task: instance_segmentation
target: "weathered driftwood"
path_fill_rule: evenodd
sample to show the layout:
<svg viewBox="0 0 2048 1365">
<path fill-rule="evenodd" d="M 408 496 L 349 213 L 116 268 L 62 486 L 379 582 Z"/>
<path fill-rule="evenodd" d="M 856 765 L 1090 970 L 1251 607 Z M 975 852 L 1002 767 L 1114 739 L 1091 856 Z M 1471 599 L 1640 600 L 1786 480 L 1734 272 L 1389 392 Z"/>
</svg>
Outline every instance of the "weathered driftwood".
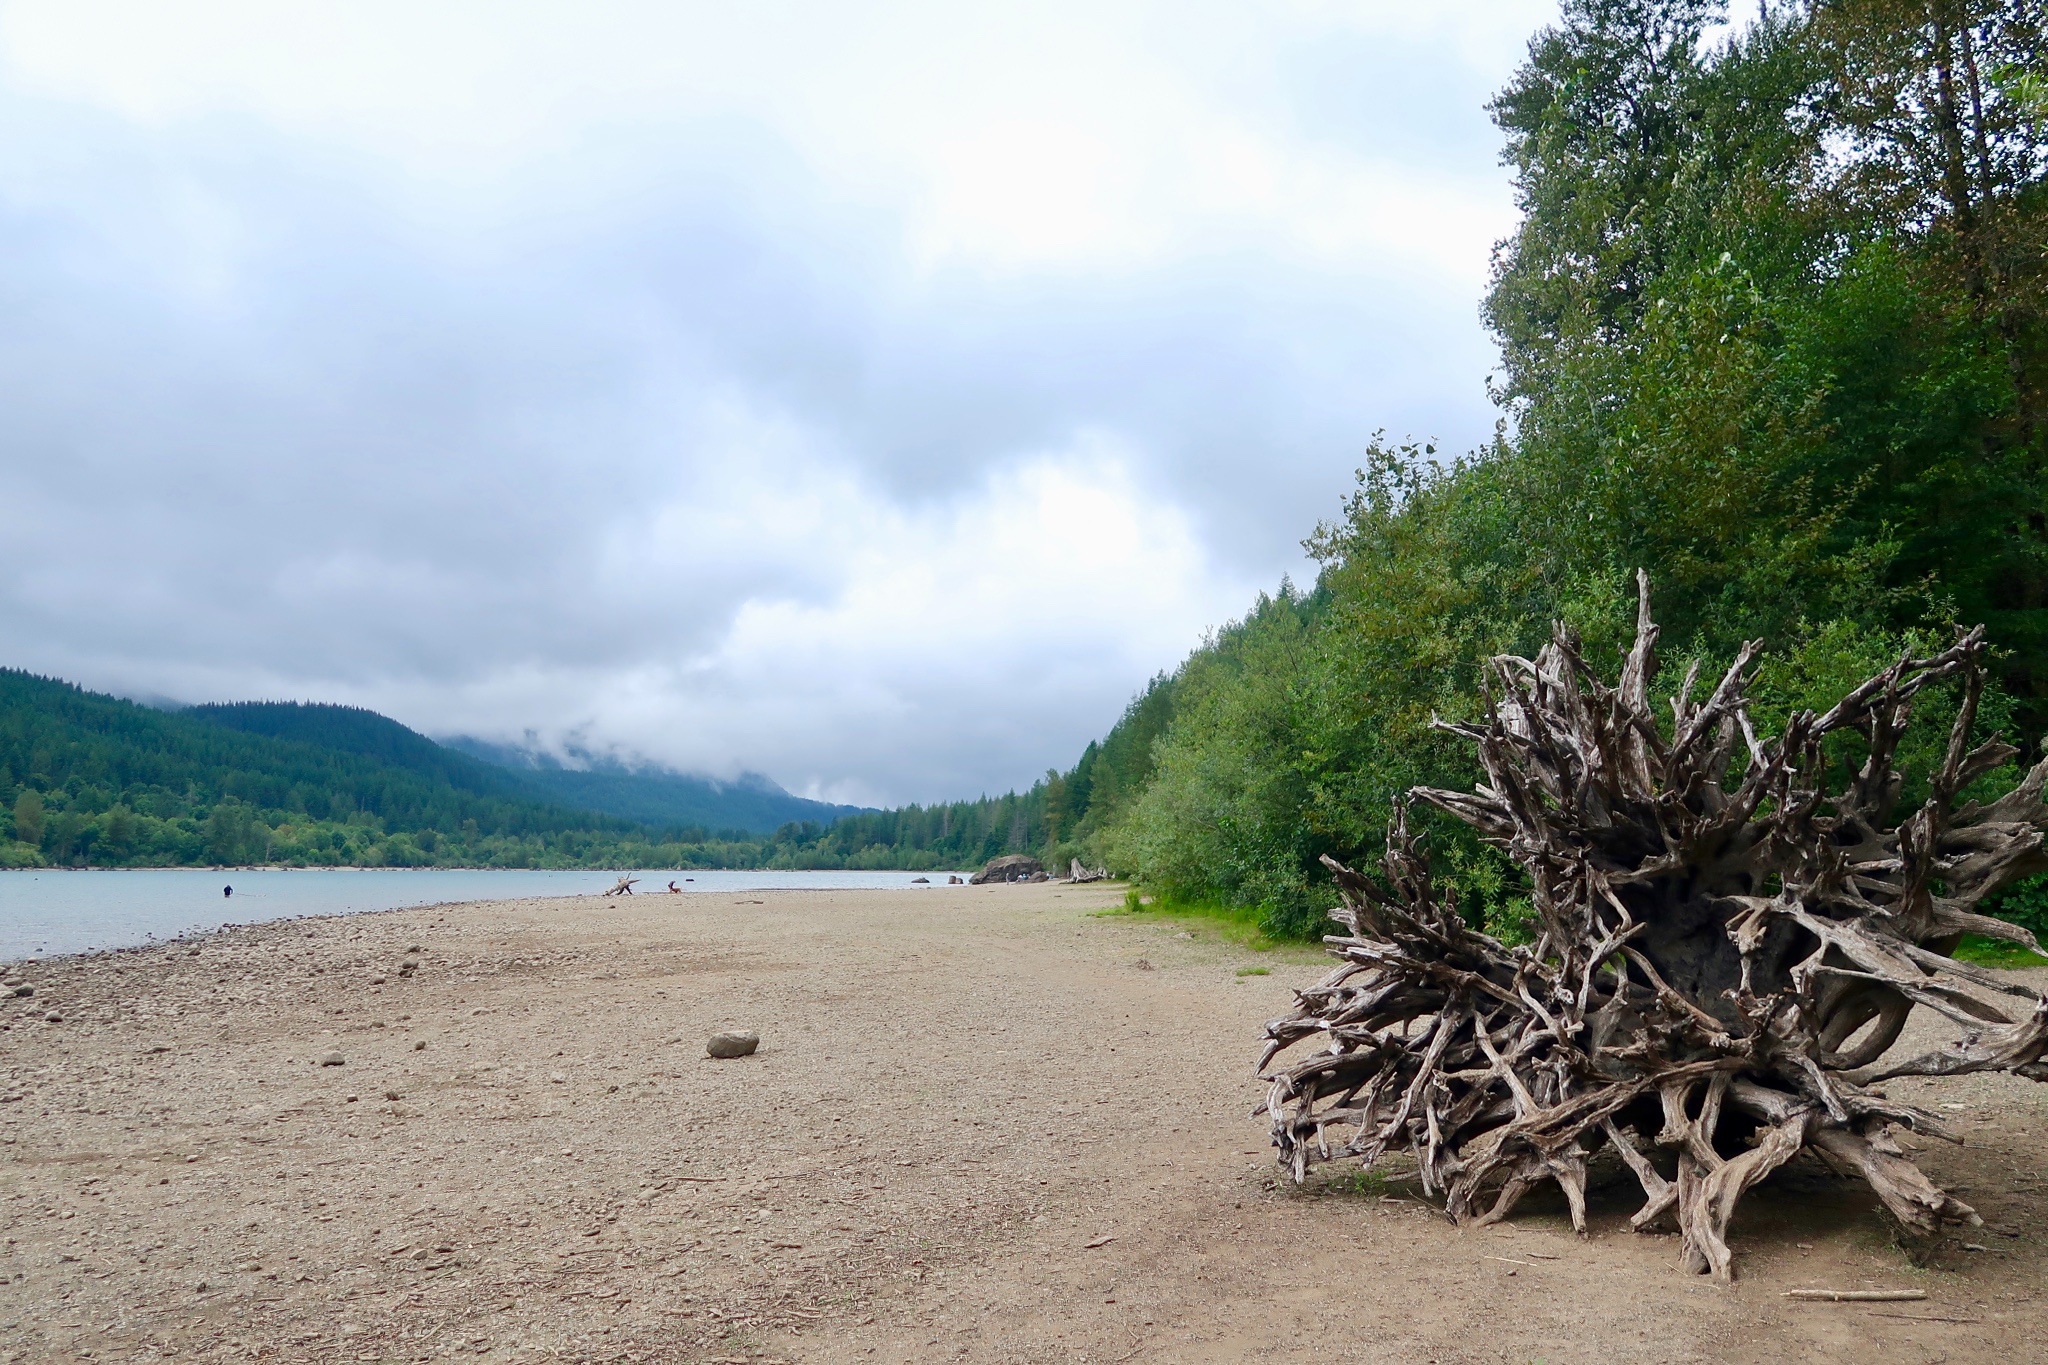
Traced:
<svg viewBox="0 0 2048 1365">
<path fill-rule="evenodd" d="M 1109 873 L 1106 866 L 1089 870 L 1077 857 L 1070 860 L 1070 872 L 1068 880 L 1074 883 L 1088 883 L 1109 879 Z"/>
<path fill-rule="evenodd" d="M 1327 858 L 1344 902 L 1332 915 L 1349 932 L 1326 939 L 1341 965 L 1269 1028 L 1262 1070 L 1280 1159 L 1298 1181 L 1313 1161 L 1412 1152 L 1423 1184 L 1461 1225 L 1496 1222 L 1539 1182 L 1555 1181 L 1582 1230 L 1589 1157 L 1610 1146 L 1647 1195 L 1633 1226 L 1675 1222 L 1686 1268 L 1731 1277 L 1728 1223 L 1745 1192 L 1803 1150 L 1867 1181 L 1902 1226 L 1918 1235 L 1981 1219 L 1928 1180 L 1887 1136 L 1892 1125 L 1955 1140 L 1935 1116 L 1871 1088 L 1886 1077 L 2004 1070 L 2048 1080 L 2048 1000 L 1948 954 L 1964 932 L 2035 944 L 2028 931 L 1975 912 L 1985 895 L 2048 866 L 2047 761 L 1990 805 L 1958 800 L 1961 791 L 2017 753 L 1999 741 L 1970 746 L 1987 651 L 1981 627 L 1929 659 L 1903 658 L 1821 715 L 1800 711 L 1769 741 L 1756 736 L 1744 697 L 1757 647 L 1748 646 L 1702 702 L 1689 671 L 1661 729 L 1649 700 L 1656 636 L 1644 583 L 1636 639 L 1615 688 L 1600 683 L 1563 627 L 1536 660 L 1492 659 L 1483 723 L 1444 726 L 1474 742 L 1486 778 L 1472 793 L 1418 788 L 1413 794 L 1468 823 L 1522 867 L 1530 883 L 1534 943 L 1513 948 L 1469 926 L 1439 887 L 1403 811 L 1391 828 L 1382 884 Z M 1893 761 L 1915 695 L 1938 681 L 1956 685 L 1961 707 L 1924 805 L 1895 819 L 1902 782 Z M 1957 1041 L 1921 1055 L 1881 1062 L 1917 1004 L 1961 1027 Z M 1866 761 L 1833 783 L 1822 741 L 1845 730 L 1865 736 Z"/>
<path fill-rule="evenodd" d="M 607 897 L 619 895 L 634 895 L 633 888 L 639 879 L 631 877 L 621 876 L 613 887 L 602 894 Z"/>
</svg>

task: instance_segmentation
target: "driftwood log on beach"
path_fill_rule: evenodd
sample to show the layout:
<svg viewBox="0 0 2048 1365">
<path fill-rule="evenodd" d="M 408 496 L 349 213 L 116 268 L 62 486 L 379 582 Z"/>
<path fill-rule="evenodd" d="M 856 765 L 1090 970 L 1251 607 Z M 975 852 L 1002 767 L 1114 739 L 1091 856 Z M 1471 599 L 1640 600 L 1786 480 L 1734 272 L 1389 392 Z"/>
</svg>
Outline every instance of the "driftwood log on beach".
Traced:
<svg viewBox="0 0 2048 1365">
<path fill-rule="evenodd" d="M 1984 896 L 2048 866 L 2047 760 L 1987 805 L 1961 794 L 2018 752 L 1997 739 L 1971 746 L 1987 648 L 1981 626 L 1930 658 L 1903 658 L 1821 715 L 1799 711 L 1768 741 L 1756 735 L 1745 696 L 1758 648 L 1748 645 L 1702 701 L 1689 671 L 1661 728 L 1649 697 L 1657 632 L 1642 578 L 1637 634 L 1616 687 L 1603 685 L 1562 626 L 1535 660 L 1494 658 L 1482 721 L 1444 727 L 1474 742 L 1486 779 L 1471 792 L 1418 788 L 1411 794 L 1470 824 L 1527 875 L 1535 941 L 1512 947 L 1468 925 L 1400 812 L 1377 880 L 1326 858 L 1344 901 L 1332 915 L 1349 932 L 1326 939 L 1341 965 L 1270 1025 L 1261 1067 L 1280 1161 L 1298 1181 L 1316 1160 L 1412 1153 L 1424 1186 L 1461 1225 L 1496 1222 L 1538 1183 L 1555 1181 L 1582 1231 L 1589 1159 L 1608 1147 L 1640 1182 L 1646 1199 L 1633 1226 L 1676 1223 L 1686 1269 L 1732 1277 L 1728 1224 L 1746 1191 L 1803 1151 L 1867 1182 L 1905 1230 L 1923 1236 L 1978 1216 L 1932 1184 L 1887 1134 L 1894 1126 L 1954 1141 L 1937 1117 L 1874 1088 L 1887 1077 L 2003 1070 L 2048 1080 L 2048 1000 L 1949 954 L 1965 932 L 2036 945 L 2027 930 L 1976 912 Z M 1952 684 L 1960 707 L 1923 804 L 1900 816 L 1896 753 L 1916 695 L 1933 684 Z M 1946 1017 L 1960 1032 L 1953 1044 L 1880 1064 L 1916 1005 Z M 1829 758 L 1825 740 L 1844 731 L 1862 735 L 1860 769 Z"/>
</svg>

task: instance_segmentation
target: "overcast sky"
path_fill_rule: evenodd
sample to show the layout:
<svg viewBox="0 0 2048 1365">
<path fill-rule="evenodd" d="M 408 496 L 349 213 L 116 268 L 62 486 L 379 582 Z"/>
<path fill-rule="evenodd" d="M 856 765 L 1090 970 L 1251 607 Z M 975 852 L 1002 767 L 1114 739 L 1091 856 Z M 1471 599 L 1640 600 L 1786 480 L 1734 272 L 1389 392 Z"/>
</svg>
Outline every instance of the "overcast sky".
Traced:
<svg viewBox="0 0 2048 1365">
<path fill-rule="evenodd" d="M 1335 510 L 1375 429 L 1471 447 L 1495 421 L 1483 385 L 1495 356 L 1476 314 L 1492 243 L 1512 228 L 1511 198 L 1483 106 L 1555 5 L 1501 0 L 939 3 L 337 0 L 34 0 L 0 8 L 0 662 L 143 697 L 320 699 L 369 705 L 429 733 L 580 742 L 711 774 L 758 769 L 800 793 L 876 804 L 977 796 L 1068 766 L 1145 681 L 1304 563 L 1299 540 Z"/>
</svg>

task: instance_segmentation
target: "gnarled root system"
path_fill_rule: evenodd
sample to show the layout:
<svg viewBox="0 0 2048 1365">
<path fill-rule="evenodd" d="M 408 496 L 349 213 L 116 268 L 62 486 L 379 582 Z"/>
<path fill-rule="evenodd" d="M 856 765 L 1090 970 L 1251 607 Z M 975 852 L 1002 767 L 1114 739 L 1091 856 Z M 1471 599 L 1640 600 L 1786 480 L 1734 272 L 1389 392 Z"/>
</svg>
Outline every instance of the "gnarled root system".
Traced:
<svg viewBox="0 0 2048 1365">
<path fill-rule="evenodd" d="M 1615 688 L 1598 681 L 1563 627 L 1536 659 L 1493 659 L 1483 724 L 1446 726 L 1475 743 L 1486 778 L 1472 793 L 1420 788 L 1411 793 L 1473 826 L 1528 874 L 1535 941 L 1512 947 L 1470 926 L 1440 890 L 1403 812 L 1391 829 L 1382 883 L 1326 858 L 1344 900 L 1333 916 L 1349 932 L 1326 939 L 1341 965 L 1269 1028 L 1261 1069 L 1281 1161 L 1299 1181 L 1314 1161 L 1412 1152 L 1425 1187 L 1464 1225 L 1496 1222 L 1539 1182 L 1556 1181 L 1582 1229 L 1589 1157 L 1610 1145 L 1646 1193 L 1635 1227 L 1674 1221 L 1687 1268 L 1730 1278 L 1729 1222 L 1744 1193 L 1804 1149 L 1867 1181 L 1902 1225 L 1922 1235 L 1977 1215 L 1928 1181 L 1887 1134 L 1893 1126 L 1952 1139 L 1935 1116 L 1870 1088 L 1887 1077 L 2004 1070 L 2048 1080 L 2048 1000 L 1947 955 L 1965 932 L 2036 944 L 2028 931 L 1975 912 L 1983 896 L 2048 866 L 2047 761 L 1988 806 L 1960 794 L 2018 752 L 2000 741 L 1969 745 L 1985 674 L 1981 627 L 1929 659 L 1904 658 L 1821 715 L 1797 712 L 1772 740 L 1757 738 L 1744 697 L 1757 647 L 1747 647 L 1703 701 L 1689 672 L 1661 729 L 1649 701 L 1656 636 L 1644 583 L 1636 640 Z M 1895 819 L 1902 781 L 1893 763 L 1916 693 L 1946 679 L 1960 692 L 1960 709 L 1923 805 Z M 1880 1065 L 1915 1005 L 1937 1012 L 1961 1029 L 1948 1047 Z M 1864 736 L 1865 762 L 1830 791 L 1826 739 L 1850 730 Z"/>
</svg>

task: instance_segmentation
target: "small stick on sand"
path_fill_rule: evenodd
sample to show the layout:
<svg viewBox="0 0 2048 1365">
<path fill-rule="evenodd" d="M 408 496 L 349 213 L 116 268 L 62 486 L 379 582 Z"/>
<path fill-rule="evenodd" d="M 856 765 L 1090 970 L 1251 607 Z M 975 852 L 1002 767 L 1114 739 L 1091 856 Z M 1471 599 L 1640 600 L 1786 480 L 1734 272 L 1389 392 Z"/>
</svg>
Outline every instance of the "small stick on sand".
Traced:
<svg viewBox="0 0 2048 1365">
<path fill-rule="evenodd" d="M 1867 1316 L 1896 1320 L 1916 1322 L 1966 1324 L 1978 1324 L 1983 1322 L 1983 1318 L 1924 1315 L 1913 1315 L 1879 1312 Z"/>
<path fill-rule="evenodd" d="M 1850 1302 L 1883 1302 L 1923 1300 L 1927 1298 L 1926 1291 L 1917 1289 L 1856 1290 L 1799 1289 L 1785 1292 L 1783 1298 L 1805 1301 Z"/>
</svg>

